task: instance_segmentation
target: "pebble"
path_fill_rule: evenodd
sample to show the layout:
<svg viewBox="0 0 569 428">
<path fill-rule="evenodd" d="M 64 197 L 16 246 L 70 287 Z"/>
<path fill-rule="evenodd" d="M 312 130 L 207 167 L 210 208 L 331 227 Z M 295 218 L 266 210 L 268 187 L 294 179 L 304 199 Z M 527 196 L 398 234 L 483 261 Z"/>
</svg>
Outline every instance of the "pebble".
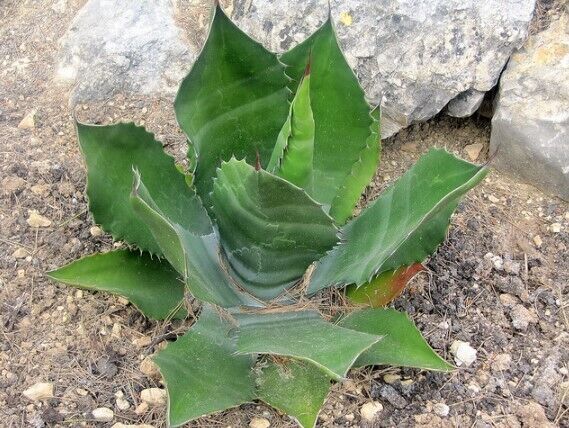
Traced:
<svg viewBox="0 0 569 428">
<path fill-rule="evenodd" d="M 120 410 L 126 410 L 130 408 L 130 403 L 124 397 L 124 393 L 120 390 L 115 393 L 116 400 L 115 401 L 116 407 Z"/>
<path fill-rule="evenodd" d="M 158 367 L 151 358 L 147 356 L 144 359 L 141 363 L 139 368 L 142 373 L 147 376 L 152 378 L 155 377 L 159 377 L 160 373 Z"/>
<path fill-rule="evenodd" d="M 271 424 L 269 420 L 265 418 L 255 417 L 253 418 L 252 418 L 249 424 L 249 428 L 266 428 L 270 427 Z"/>
<path fill-rule="evenodd" d="M 513 306 L 517 304 L 518 304 L 518 299 L 514 296 L 510 294 L 506 293 L 499 295 L 499 299 L 501 303 L 505 306 Z"/>
<path fill-rule="evenodd" d="M 561 231 L 561 224 L 559 223 L 554 223 L 550 225 L 550 228 L 551 232 L 556 233 L 560 233 Z"/>
<path fill-rule="evenodd" d="M 13 257 L 16 259 L 21 259 L 26 258 L 28 254 L 26 250 L 23 248 L 21 247 L 17 249 L 12 253 L 12 257 Z"/>
<path fill-rule="evenodd" d="M 488 196 L 488 200 L 493 203 L 497 203 L 501 200 L 495 196 L 491 194 L 489 195 Z"/>
<path fill-rule="evenodd" d="M 381 397 L 388 401 L 392 405 L 398 409 L 402 409 L 406 407 L 408 403 L 405 398 L 398 393 L 391 385 L 385 385 L 381 388 L 380 393 Z"/>
<path fill-rule="evenodd" d="M 4 194 L 8 194 L 22 190 L 25 186 L 25 180 L 17 176 L 10 176 L 12 177 L 7 177 L 2 180 L 2 191 Z"/>
<path fill-rule="evenodd" d="M 146 402 L 150 406 L 160 406 L 165 404 L 166 400 L 167 394 L 165 390 L 160 388 L 149 388 L 141 391 L 140 396 L 142 401 Z"/>
<path fill-rule="evenodd" d="M 533 238 L 533 241 L 534 243 L 538 248 L 542 246 L 543 242 L 540 236 L 539 235 L 535 235 Z"/>
<path fill-rule="evenodd" d="M 519 275 L 521 267 L 520 263 L 509 260 L 507 260 L 503 262 L 503 268 L 505 272 L 511 275 Z"/>
<path fill-rule="evenodd" d="M 35 194 L 44 197 L 48 195 L 49 193 L 49 188 L 47 185 L 43 184 L 36 184 L 31 187 L 31 191 Z"/>
<path fill-rule="evenodd" d="M 142 336 L 132 341 L 133 345 L 139 348 L 142 348 L 148 346 L 152 341 L 152 339 L 150 337 L 146 336 Z"/>
<path fill-rule="evenodd" d="M 101 228 L 97 226 L 93 226 L 90 228 L 90 232 L 91 236 L 96 237 L 102 236 L 103 234 L 103 232 Z"/>
<path fill-rule="evenodd" d="M 30 129 L 35 127 L 35 116 L 36 112 L 37 111 L 33 110 L 32 111 L 25 115 L 18 125 L 19 130 L 20 129 Z"/>
<path fill-rule="evenodd" d="M 54 387 L 52 383 L 37 383 L 23 391 L 22 395 L 29 399 L 34 401 L 41 400 L 53 397 Z"/>
<path fill-rule="evenodd" d="M 433 410 L 438 416 L 445 417 L 449 415 L 450 411 L 450 407 L 444 403 L 437 403 L 433 405 Z"/>
<path fill-rule="evenodd" d="M 491 370 L 495 372 L 498 371 L 504 371 L 509 369 L 511 364 L 512 359 L 510 354 L 506 353 L 500 353 L 502 354 L 497 354 L 493 359 L 491 366 Z"/>
<path fill-rule="evenodd" d="M 383 410 L 383 406 L 380 402 L 376 401 L 371 401 L 373 402 L 368 402 L 362 405 L 360 412 L 362 419 L 369 422 L 373 421 L 377 415 L 379 413 Z"/>
<path fill-rule="evenodd" d="M 537 323 L 537 317 L 531 312 L 527 309 L 521 304 L 516 304 L 510 312 L 513 327 L 517 330 L 522 331 L 526 331 L 530 323 Z"/>
<path fill-rule="evenodd" d="M 455 362 L 457 366 L 466 365 L 464 366 L 469 366 L 476 361 L 477 355 L 477 351 L 467 342 L 456 340 L 451 344 L 450 351 L 454 356 Z"/>
<path fill-rule="evenodd" d="M 114 411 L 106 407 L 100 407 L 100 408 L 93 409 L 92 414 L 95 420 L 102 422 L 109 422 L 113 420 L 114 416 Z"/>
<path fill-rule="evenodd" d="M 388 384 L 392 384 L 400 380 L 401 378 L 401 376 L 397 374 L 388 373 L 383 376 L 383 378 L 384 382 Z"/>
<path fill-rule="evenodd" d="M 154 428 L 154 426 L 149 424 L 124 424 L 120 422 L 117 422 L 110 427 L 113 428 Z"/>
<path fill-rule="evenodd" d="M 50 226 L 52 222 L 47 218 L 39 214 L 37 210 L 30 210 L 28 219 L 26 221 L 30 226 L 35 228 L 44 227 L 48 227 Z"/>
<path fill-rule="evenodd" d="M 142 402 L 134 409 L 135 414 L 139 415 L 143 414 L 147 412 L 149 408 L 149 406 L 146 402 Z"/>
<path fill-rule="evenodd" d="M 466 153 L 471 161 L 476 161 L 478 158 L 484 146 L 482 143 L 474 143 L 476 144 L 471 144 L 464 147 Z"/>
</svg>

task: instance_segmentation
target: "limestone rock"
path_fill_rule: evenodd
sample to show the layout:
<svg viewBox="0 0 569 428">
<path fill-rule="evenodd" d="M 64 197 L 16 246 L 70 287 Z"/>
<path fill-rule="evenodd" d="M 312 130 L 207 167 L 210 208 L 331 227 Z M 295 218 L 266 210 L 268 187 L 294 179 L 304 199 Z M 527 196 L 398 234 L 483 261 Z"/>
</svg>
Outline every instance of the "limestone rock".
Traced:
<svg viewBox="0 0 569 428">
<path fill-rule="evenodd" d="M 553 22 L 548 29 L 530 37 L 522 49 L 513 55 L 501 78 L 495 113 L 492 123 L 490 154 L 495 153 L 495 164 L 497 168 L 513 174 L 548 192 L 569 200 L 569 17 L 565 17 Z"/>
<path fill-rule="evenodd" d="M 331 14 L 341 45 L 348 61 L 360 79 L 371 102 L 375 104 L 380 102 L 384 107 L 382 121 L 382 137 L 387 137 L 413 122 L 426 120 L 438 113 L 451 101 L 449 112 L 456 115 L 465 115 L 475 111 L 482 99 L 483 93 L 495 86 L 502 70 L 512 52 L 521 46 L 526 39 L 536 0 L 488 0 L 483 2 L 472 0 L 430 1 L 402 0 L 388 0 L 380 2 L 365 0 L 330 0 Z M 328 15 L 328 0 L 235 0 L 232 15 L 240 27 L 274 51 L 282 52 L 306 38 L 324 22 Z"/>
<path fill-rule="evenodd" d="M 174 93 L 179 81 L 188 70 L 198 51 L 198 46 L 191 46 L 185 42 L 181 31 L 175 24 L 173 2 L 166 0 L 152 0 L 143 2 L 114 0 L 89 0 L 78 13 L 60 42 L 59 63 L 56 75 L 57 80 L 71 84 L 76 84 L 72 96 L 75 101 L 104 99 L 120 92 L 132 92 L 141 94 L 158 93 Z M 205 36 L 205 28 L 199 31 L 197 22 L 192 22 L 192 30 L 202 32 Z M 203 28 L 208 22 L 206 18 Z M 189 13 L 185 8 L 184 14 Z"/>
<path fill-rule="evenodd" d="M 468 89 L 468 90 L 460 94 L 449 102 L 447 106 L 447 115 L 454 117 L 466 117 L 471 115 L 478 110 L 484 98 L 485 92 L 474 89 Z"/>
<path fill-rule="evenodd" d="M 477 356 L 477 351 L 467 342 L 456 340 L 451 344 L 450 351 L 454 355 L 455 363 L 459 366 L 463 365 L 470 366 L 476 360 Z"/>
</svg>

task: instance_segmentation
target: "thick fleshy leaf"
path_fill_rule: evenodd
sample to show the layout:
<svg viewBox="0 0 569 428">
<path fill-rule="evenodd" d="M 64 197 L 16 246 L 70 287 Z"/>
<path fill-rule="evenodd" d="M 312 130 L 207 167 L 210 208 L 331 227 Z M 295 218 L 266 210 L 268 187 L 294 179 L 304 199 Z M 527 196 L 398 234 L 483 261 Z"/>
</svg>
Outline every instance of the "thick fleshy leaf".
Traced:
<svg viewBox="0 0 569 428">
<path fill-rule="evenodd" d="M 382 341 L 374 345 L 362 354 L 355 363 L 355 367 L 370 365 L 387 365 L 418 368 L 441 371 L 451 371 L 454 367 L 441 358 L 428 344 L 406 314 L 392 309 L 366 309 L 349 314 L 338 322 L 339 326 L 354 330 L 383 336 Z"/>
<path fill-rule="evenodd" d="M 196 149 L 198 162 L 194 181 L 198 192 L 208 208 L 213 176 L 219 163 L 232 157 L 245 158 L 251 163 L 255 161 L 257 151 L 263 165 L 267 163 L 280 130 L 286 119 L 289 107 L 288 98 L 290 92 L 287 87 L 288 80 L 284 72 L 284 67 L 273 53 L 268 52 L 264 47 L 250 38 L 231 22 L 217 5 L 207 41 L 188 76 L 182 82 L 175 101 L 175 109 L 178 122 Z"/>
<path fill-rule="evenodd" d="M 56 270 L 47 273 L 48 278 L 76 287 L 90 290 L 107 292 L 125 297 L 146 316 L 153 319 L 182 318 L 186 316 L 187 312 L 183 307 L 184 287 L 183 282 L 173 268 L 165 261 L 161 261 L 144 253 L 133 252 L 126 250 L 119 250 L 110 252 L 92 255 L 82 258 Z"/>
<path fill-rule="evenodd" d="M 262 170 L 257 170 L 243 161 L 233 159 L 222 164 L 215 182 L 212 198 L 213 210 L 220 233 L 222 245 L 228 261 L 242 287 L 257 296 L 266 299 L 276 297 L 300 278 L 311 263 L 321 257 L 337 242 L 337 230 L 331 218 L 301 189 L 282 179 Z"/>
<path fill-rule="evenodd" d="M 193 419 L 230 408 L 251 401 L 255 398 L 255 382 L 251 375 L 251 369 L 254 361 L 251 355 L 235 355 L 235 344 L 230 334 L 233 325 L 226 321 L 210 305 L 205 305 L 195 325 L 184 335 L 158 353 L 154 358 L 164 378 L 168 393 L 168 417 L 170 426 L 179 426 Z"/>
<path fill-rule="evenodd" d="M 291 105 L 289 116 L 280 133 L 268 166 L 267 170 L 304 189 L 308 194 L 312 194 L 313 184 L 313 161 L 315 125 L 310 102 L 310 70 L 308 66 Z"/>
<path fill-rule="evenodd" d="M 422 261 L 433 252 L 444 239 L 451 215 L 463 195 L 483 179 L 487 172 L 486 168 L 463 161 L 440 149 L 432 149 L 357 217 L 348 223 L 342 230 L 342 241 L 318 263 L 312 276 L 308 291 L 312 293 L 329 286 L 342 286 L 354 283 L 359 286 L 367 282 L 380 273 Z"/>
<path fill-rule="evenodd" d="M 252 306 L 262 306 L 257 300 L 237 289 L 221 265 L 221 260 L 219 256 L 219 244 L 216 234 L 213 232 L 207 235 L 197 235 L 183 228 L 166 217 L 164 213 L 159 210 L 148 190 L 142 182 L 139 174 L 135 171 L 135 178 L 131 201 L 134 211 L 149 228 L 161 251 L 175 269 L 183 275 L 187 286 L 191 293 L 198 299 L 224 307 L 231 307 L 243 305 Z"/>
<path fill-rule="evenodd" d="M 401 267 L 395 270 L 384 272 L 374 278 L 369 282 L 358 287 L 354 283 L 346 288 L 346 295 L 350 301 L 355 303 L 366 304 L 372 307 L 376 308 L 385 306 L 402 294 L 407 283 L 418 273 L 426 269 L 419 263 L 412 264 L 414 265 Z"/>
<path fill-rule="evenodd" d="M 338 380 L 344 377 L 358 356 L 372 345 L 380 340 L 381 336 L 362 333 L 337 326 L 326 321 L 315 311 L 271 312 L 251 314 L 235 314 L 239 327 L 237 342 L 237 349 L 240 354 L 267 354 L 291 357 L 310 362 L 334 379 Z"/>
<path fill-rule="evenodd" d="M 132 184 L 132 169 L 136 168 L 148 178 L 150 191 L 156 195 L 155 202 L 168 216 L 188 230 L 198 233 L 211 233 L 211 223 L 195 192 L 187 186 L 184 175 L 179 172 L 174 163 L 173 159 L 164 152 L 161 144 L 155 140 L 154 136 L 143 128 L 130 123 L 120 123 L 106 126 L 90 125 L 77 123 L 77 129 L 80 145 L 87 164 L 87 192 L 90 209 L 96 222 L 116 239 L 123 240 L 143 250 L 158 254 L 160 251 L 151 233 L 141 220 L 135 215 L 129 201 Z"/>
<path fill-rule="evenodd" d="M 311 85 L 310 90 L 311 102 L 315 123 L 314 160 L 314 186 L 313 197 L 324 205 L 326 210 L 343 215 L 343 210 L 330 209 L 338 191 L 345 183 L 347 177 L 351 174 L 353 167 L 359 160 L 364 150 L 370 143 L 369 139 L 373 122 L 368 104 L 356 77 L 344 57 L 338 44 L 331 21 L 329 19 L 324 25 L 305 41 L 281 56 L 281 60 L 289 66 L 285 72 L 294 79 L 290 86 L 294 92 L 301 79 L 308 59 L 311 56 Z M 367 183 L 356 192 L 359 195 Z M 356 181 L 351 186 L 355 187 Z"/>
<path fill-rule="evenodd" d="M 336 221 L 339 225 L 345 223 L 348 218 L 352 216 L 354 208 L 358 202 L 363 191 L 373 178 L 379 162 L 381 152 L 380 129 L 380 110 L 377 106 L 371 113 L 374 120 L 371 126 L 371 133 L 368 138 L 365 147 L 361 150 L 358 161 L 352 165 L 351 171 L 340 187 L 333 201 L 330 214 Z"/>
<path fill-rule="evenodd" d="M 282 359 L 269 361 L 266 367 L 262 368 L 256 379 L 257 389 L 257 397 L 266 403 L 293 418 L 304 428 L 314 428 L 318 415 L 331 387 L 330 377 L 310 363 L 291 359 Z"/>
</svg>

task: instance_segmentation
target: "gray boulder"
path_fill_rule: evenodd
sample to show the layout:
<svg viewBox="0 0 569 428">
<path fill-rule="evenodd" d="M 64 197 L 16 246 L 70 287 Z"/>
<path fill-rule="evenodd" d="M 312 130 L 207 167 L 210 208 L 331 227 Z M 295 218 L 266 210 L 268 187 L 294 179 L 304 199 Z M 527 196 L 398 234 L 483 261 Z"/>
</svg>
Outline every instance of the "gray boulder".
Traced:
<svg viewBox="0 0 569 428">
<path fill-rule="evenodd" d="M 522 178 L 548 192 L 569 200 L 569 17 L 565 16 L 551 24 L 547 30 L 530 37 L 522 49 L 513 55 L 501 78 L 495 113 L 492 122 L 490 152 L 495 154 L 494 162 L 497 167 Z"/>
<path fill-rule="evenodd" d="M 437 114 L 453 99 L 448 111 L 455 116 L 467 115 L 475 111 L 482 99 L 484 93 L 496 85 L 499 75 L 512 52 L 521 46 L 527 35 L 536 0 L 388 0 L 382 1 L 356 0 L 331 0 L 331 14 L 343 49 L 350 64 L 356 71 L 371 102 L 383 104 L 382 136 L 387 137 L 413 122 L 424 121 Z M 304 39 L 326 20 L 328 13 L 328 0 L 236 0 L 232 15 L 240 27 L 271 49 L 282 52 Z"/>
<path fill-rule="evenodd" d="M 381 2 L 365 0 L 330 0 L 331 15 L 348 61 L 362 82 L 371 103 L 383 105 L 382 136 L 388 137 L 409 124 L 431 118 L 449 104 L 449 115 L 466 116 L 476 110 L 485 92 L 494 86 L 510 54 L 524 42 L 536 0 L 386 0 Z M 76 17 L 62 41 L 57 79 L 77 84 L 72 94 L 76 100 L 101 99 L 118 92 L 157 93 L 174 94 L 178 82 L 189 69 L 206 34 L 207 18 L 212 2 L 205 0 L 184 1 L 180 11 L 190 38 L 185 39 L 175 24 L 174 9 L 170 0 L 88 0 Z M 328 0 L 228 0 L 223 3 L 238 25 L 271 50 L 282 52 L 305 39 L 325 21 L 328 15 Z"/>
<path fill-rule="evenodd" d="M 175 22 L 172 3 L 168 0 L 150 0 L 141 2 L 130 0 L 89 0 L 77 14 L 60 43 L 59 64 L 56 76 L 56 80 L 75 85 L 72 94 L 73 100 L 78 101 L 103 99 L 120 92 L 132 92 L 144 94 L 157 93 L 172 93 L 196 56 L 199 49 L 187 43 Z"/>
</svg>

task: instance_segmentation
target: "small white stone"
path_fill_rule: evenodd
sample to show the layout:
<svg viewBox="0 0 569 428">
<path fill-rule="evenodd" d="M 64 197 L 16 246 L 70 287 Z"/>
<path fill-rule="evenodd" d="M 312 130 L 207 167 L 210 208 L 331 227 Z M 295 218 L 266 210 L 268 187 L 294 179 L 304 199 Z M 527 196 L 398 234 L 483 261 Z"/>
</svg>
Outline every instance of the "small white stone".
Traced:
<svg viewBox="0 0 569 428">
<path fill-rule="evenodd" d="M 444 417 L 448 416 L 450 411 L 450 407 L 444 403 L 437 403 L 433 405 L 433 411 L 439 416 Z"/>
<path fill-rule="evenodd" d="M 491 194 L 489 195 L 488 196 L 488 200 L 493 203 L 497 203 L 501 200 L 495 196 Z"/>
<path fill-rule="evenodd" d="M 50 226 L 52 222 L 47 218 L 39 214 L 37 210 L 30 210 L 28 219 L 26 221 L 30 226 L 35 228 L 44 227 L 48 227 Z"/>
<path fill-rule="evenodd" d="M 24 249 L 25 248 L 19 247 L 12 253 L 12 257 L 13 257 L 17 259 L 22 259 L 27 257 L 28 256 L 28 252 Z"/>
<path fill-rule="evenodd" d="M 149 377 L 158 377 L 160 373 L 158 367 L 151 358 L 147 356 L 144 359 L 141 363 L 139 368 L 141 372 L 145 375 Z"/>
<path fill-rule="evenodd" d="M 370 422 L 374 420 L 377 414 L 383 410 L 383 406 L 380 402 L 376 401 L 371 401 L 373 402 L 368 402 L 363 405 L 360 410 L 361 417 L 366 421 Z"/>
<path fill-rule="evenodd" d="M 100 407 L 100 408 L 93 409 L 92 414 L 95 420 L 102 422 L 109 422 L 113 420 L 114 416 L 114 411 L 106 407 Z"/>
<path fill-rule="evenodd" d="M 450 350 L 454 356 L 455 362 L 458 366 L 464 365 L 469 366 L 476 360 L 477 356 L 477 351 L 467 342 L 456 340 L 451 344 Z"/>
<path fill-rule="evenodd" d="M 154 428 L 154 426 L 149 424 L 124 424 L 120 422 L 117 422 L 110 427 L 113 428 Z"/>
<path fill-rule="evenodd" d="M 53 392 L 54 388 L 52 383 L 36 383 L 30 387 L 25 390 L 22 394 L 27 398 L 34 401 L 41 400 L 53 397 Z"/>
<path fill-rule="evenodd" d="M 18 128 L 23 129 L 27 129 L 34 128 L 35 126 L 35 116 L 36 112 L 37 111 L 33 110 L 32 111 L 25 115 L 18 125 Z"/>
<path fill-rule="evenodd" d="M 476 143 L 474 144 L 468 145 L 464 147 L 465 150 L 467 154 L 471 161 L 476 161 L 478 158 L 483 148 L 483 144 L 481 143 Z"/>
<path fill-rule="evenodd" d="M 550 225 L 550 230 L 554 233 L 560 233 L 562 227 L 560 223 L 554 223 Z"/>
<path fill-rule="evenodd" d="M 383 378 L 384 382 L 388 384 L 392 384 L 400 380 L 401 378 L 402 377 L 398 374 L 388 373 L 383 376 Z"/>
<path fill-rule="evenodd" d="M 124 393 L 120 390 L 115 393 L 116 400 L 115 401 L 116 407 L 120 410 L 126 410 L 130 408 L 130 404 L 124 397 Z"/>
<path fill-rule="evenodd" d="M 269 420 L 265 418 L 253 417 L 255 418 L 252 418 L 249 424 L 249 428 L 267 428 L 271 425 Z"/>
<path fill-rule="evenodd" d="M 156 406 L 165 405 L 166 401 L 167 394 L 165 390 L 160 388 L 149 388 L 141 391 L 140 396 L 142 401 L 146 402 L 150 406 Z"/>
<path fill-rule="evenodd" d="M 535 235 L 533 238 L 533 241 L 536 246 L 538 248 L 542 246 L 543 242 L 540 236 L 539 235 Z"/>
<path fill-rule="evenodd" d="M 102 236 L 103 234 L 103 232 L 101 228 L 97 226 L 93 226 L 90 228 L 90 232 L 91 236 L 96 237 Z"/>
</svg>

